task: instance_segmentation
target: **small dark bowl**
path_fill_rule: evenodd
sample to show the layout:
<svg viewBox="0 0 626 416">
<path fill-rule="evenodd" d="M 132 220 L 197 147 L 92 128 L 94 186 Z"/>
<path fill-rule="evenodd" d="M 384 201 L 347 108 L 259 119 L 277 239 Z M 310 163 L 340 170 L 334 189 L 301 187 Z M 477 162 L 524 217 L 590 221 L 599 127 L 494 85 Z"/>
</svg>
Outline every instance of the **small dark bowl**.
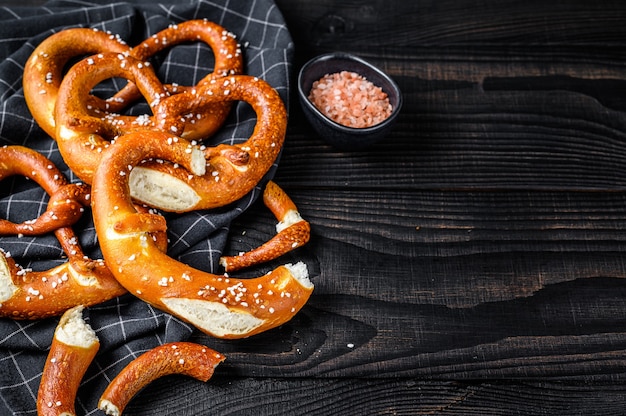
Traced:
<svg viewBox="0 0 626 416">
<path fill-rule="evenodd" d="M 297 83 L 299 100 L 308 121 L 322 138 L 334 147 L 340 150 L 358 150 L 363 149 L 383 139 L 390 131 L 397 118 L 402 106 L 402 94 L 396 83 L 385 73 L 371 64 L 356 56 L 344 53 L 331 53 L 316 57 L 307 62 L 300 70 Z M 364 128 L 355 128 L 342 125 L 325 116 L 308 98 L 313 83 L 327 74 L 337 73 L 343 71 L 355 72 L 382 89 L 388 96 L 392 109 L 391 115 L 379 124 Z"/>
</svg>

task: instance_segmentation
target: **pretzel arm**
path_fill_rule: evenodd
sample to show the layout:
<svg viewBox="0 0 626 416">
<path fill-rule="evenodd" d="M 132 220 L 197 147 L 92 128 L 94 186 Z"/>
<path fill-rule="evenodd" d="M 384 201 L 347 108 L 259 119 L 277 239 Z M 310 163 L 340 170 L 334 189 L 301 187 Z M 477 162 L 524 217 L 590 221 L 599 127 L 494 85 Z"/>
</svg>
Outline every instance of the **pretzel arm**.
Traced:
<svg viewBox="0 0 626 416">
<path fill-rule="evenodd" d="M 108 415 L 115 416 L 121 415 L 125 407 L 138 392 L 154 380 L 168 375 L 177 374 L 189 376 L 204 382 L 208 381 L 212 376 L 216 367 L 225 359 L 223 355 L 202 345 L 190 342 L 176 342 L 162 345 L 154 348 L 142 354 L 123 369 L 111 382 L 99 400 L 99 408 Z"/>
<path fill-rule="evenodd" d="M 211 79 L 228 75 L 235 75 L 243 72 L 243 58 L 240 46 L 237 41 L 235 35 L 228 31 L 223 27 L 206 19 L 195 19 L 172 25 L 149 37 L 132 49 L 131 55 L 140 60 L 145 60 L 168 48 L 181 43 L 202 41 L 212 49 L 215 60 L 213 71 L 205 76 L 198 84 L 199 85 Z"/>
<path fill-rule="evenodd" d="M 8 146 L 0 148 L 0 180 L 10 176 L 19 175 L 33 180 L 38 184 L 51 196 L 45 213 L 37 218 L 17 224 L 5 219 L 0 219 L 0 235 L 39 235 L 51 232 L 58 228 L 73 225 L 81 216 L 85 206 L 89 205 L 89 188 L 83 185 L 69 184 L 62 172 L 40 153 L 22 146 Z"/>
<path fill-rule="evenodd" d="M 65 198 L 65 196 L 75 194 L 76 185 L 69 184 L 64 186 L 52 196 L 45 213 L 37 218 L 17 224 L 0 218 L 0 235 L 26 235 L 31 236 L 47 234 L 61 227 L 67 227 L 76 223 L 80 218 L 84 209 L 85 204 L 73 198 Z"/>
<path fill-rule="evenodd" d="M 98 350 L 100 343 L 95 333 L 84 320 L 82 314 L 84 306 L 77 306 L 64 313 L 57 326 L 43 371 L 37 397 L 37 412 L 39 416 L 76 416 L 75 407 L 76 393 L 87 370 Z"/>
<path fill-rule="evenodd" d="M 224 256 L 220 258 L 220 263 L 224 268 L 226 272 L 230 272 L 275 259 L 298 247 L 302 246 L 308 242 L 310 237 L 310 225 L 300 215 L 294 203 L 282 189 L 275 182 L 271 181 L 266 186 L 263 196 L 265 204 L 275 216 L 279 222 L 276 227 L 278 233 L 264 244 L 250 251 L 242 253 L 236 256 Z"/>
<path fill-rule="evenodd" d="M 54 138 L 56 134 L 55 107 L 58 97 L 58 92 L 63 78 L 66 65 L 74 58 L 106 52 L 128 54 L 131 48 L 118 38 L 105 32 L 94 29 L 82 28 L 71 28 L 53 34 L 38 45 L 31 55 L 24 68 L 23 79 L 24 96 L 28 107 L 35 120 L 46 133 Z M 125 104 L 127 94 L 131 97 L 137 94 L 131 91 L 137 89 L 132 85 L 128 85 L 126 92 L 121 92 L 117 100 L 112 100 L 108 105 L 98 98 L 91 96 L 89 104 L 103 110 L 107 108 L 111 111 L 119 111 Z"/>
<path fill-rule="evenodd" d="M 59 188 L 68 183 L 66 178 L 61 171 L 44 156 L 36 151 L 26 147 L 18 145 L 0 147 L 0 181 L 11 176 L 23 176 L 32 179 L 37 183 L 49 194 L 56 192 Z"/>
</svg>

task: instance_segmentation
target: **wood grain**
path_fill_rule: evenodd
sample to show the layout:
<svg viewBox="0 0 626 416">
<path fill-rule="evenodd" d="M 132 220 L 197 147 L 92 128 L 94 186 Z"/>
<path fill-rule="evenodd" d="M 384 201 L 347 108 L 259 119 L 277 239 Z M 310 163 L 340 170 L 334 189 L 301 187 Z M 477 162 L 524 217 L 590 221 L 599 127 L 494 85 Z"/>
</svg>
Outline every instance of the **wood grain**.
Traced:
<svg viewBox="0 0 626 416">
<path fill-rule="evenodd" d="M 162 379 L 150 386 L 136 397 L 126 410 L 125 415 L 132 416 L 153 415 L 141 404 L 148 400 L 165 414 L 188 415 L 204 414 L 235 415 L 295 415 L 328 416 L 341 414 L 362 415 L 494 415 L 513 414 L 523 416 L 566 414 L 571 415 L 594 414 L 608 416 L 623 415 L 624 404 L 624 389 L 611 384 L 570 384 L 553 381 L 508 383 L 486 381 L 481 383 L 466 382 L 425 382 L 421 380 L 396 378 L 379 380 L 339 379 L 263 379 L 253 378 L 233 379 L 224 377 L 207 384 L 196 383 L 185 385 L 181 383 L 183 379 Z M 189 412 L 192 400 L 197 413 Z"/>
<path fill-rule="evenodd" d="M 271 333 L 255 338 L 252 349 L 247 348 L 250 340 L 226 343 L 209 340 L 202 341 L 230 357 L 223 368 L 264 377 L 281 376 L 307 377 L 311 376 L 350 377 L 418 376 L 435 379 L 552 378 L 587 380 L 624 380 L 623 352 L 626 345 L 626 267 L 623 256 L 624 236 L 619 230 L 624 224 L 624 195 L 618 193 L 598 194 L 597 205 L 584 206 L 590 199 L 586 193 L 567 193 L 568 207 L 559 207 L 552 193 L 498 193 L 425 192 L 413 197 L 405 192 L 399 200 L 394 192 L 340 191 L 315 193 L 296 190 L 290 194 L 314 226 L 311 245 L 291 255 L 319 262 L 320 274 L 313 277 L 317 288 L 307 307 L 294 321 Z M 272 219 L 260 209 L 245 214 L 232 230 L 234 235 L 246 234 L 247 242 L 271 232 Z M 239 246 L 230 248 L 235 251 L 246 248 Z M 275 353 L 270 361 L 267 355 L 270 351 Z"/>
<path fill-rule="evenodd" d="M 208 384 L 177 377 L 159 380 L 134 399 L 126 414 L 315 415 L 353 414 L 558 415 L 622 415 L 626 406 L 626 118 L 626 4 L 618 1 L 438 1 L 278 0 L 296 45 L 294 72 L 310 57 L 333 50 L 359 54 L 392 75 L 404 92 L 404 108 L 394 131 L 386 140 L 363 152 L 340 152 L 327 145 L 307 124 L 295 97 L 291 100 L 289 129 L 276 180 L 289 194 L 312 225 L 312 242 L 279 261 L 304 260 L 309 264 L 316 288 L 309 304 L 288 325 L 247 340 L 221 341 L 198 335 L 194 337 L 228 356 Z M 273 232 L 274 218 L 259 204 L 233 224 L 228 250 L 234 253 L 255 246 Z"/>
<path fill-rule="evenodd" d="M 366 414 L 622 414 L 625 394 L 626 300 L 624 157 L 624 101 L 617 92 L 624 84 L 623 25 L 615 24 L 626 13 L 618 3 L 553 5 L 515 2 L 477 8 L 466 2 L 411 2 L 393 7 L 347 2 L 279 2 L 299 47 L 298 64 L 319 53 L 337 49 L 362 55 L 394 76 L 404 93 L 405 106 L 394 133 L 368 151 L 340 153 L 311 132 L 297 106 L 292 106 L 288 139 L 276 179 L 284 187 L 313 225 L 312 243 L 300 251 L 305 259 L 313 255 L 319 264 L 315 293 L 307 308 L 292 323 L 249 344 L 216 344 L 230 357 L 221 371 L 228 376 L 251 374 L 265 387 L 286 382 L 298 392 L 311 382 L 313 397 L 337 397 L 322 408 L 297 395 L 291 406 L 270 393 L 267 414 L 296 413 L 299 405 L 316 414 L 336 414 L 366 401 Z M 272 221 L 260 209 L 235 224 L 234 233 L 271 232 Z M 420 391 L 402 389 L 407 380 Z M 356 396 L 342 390 L 353 386 Z"/>
</svg>

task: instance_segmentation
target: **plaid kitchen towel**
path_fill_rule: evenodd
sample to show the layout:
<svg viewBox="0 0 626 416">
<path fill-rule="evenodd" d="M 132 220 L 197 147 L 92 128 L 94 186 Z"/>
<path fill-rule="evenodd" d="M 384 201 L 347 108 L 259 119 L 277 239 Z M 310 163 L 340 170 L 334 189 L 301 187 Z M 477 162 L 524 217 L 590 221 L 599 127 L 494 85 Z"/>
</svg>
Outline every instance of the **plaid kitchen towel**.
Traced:
<svg viewBox="0 0 626 416">
<path fill-rule="evenodd" d="M 271 0 L 231 1 L 141 0 L 113 3 L 103 0 L 75 1 L 51 1 L 42 7 L 0 8 L 0 145 L 24 145 L 40 152 L 61 168 L 72 182 L 79 181 L 64 165 L 54 141 L 35 124 L 25 103 L 22 86 L 22 68 L 35 47 L 49 35 L 69 27 L 91 27 L 117 34 L 131 46 L 170 25 L 193 19 L 206 18 L 219 24 L 236 35 L 245 57 L 245 72 L 268 81 L 288 104 L 289 79 L 293 55 L 293 44 L 280 12 Z M 76 403 L 78 414 L 95 414 L 98 397 L 111 379 L 131 360 L 147 350 L 162 343 L 187 339 L 193 330 L 190 326 L 138 300 L 129 294 L 85 310 L 85 317 L 101 340 L 100 350 L 81 386 Z M 37 392 L 44 364 L 58 318 L 36 321 L 17 321 L 0 318 L 0 414 L 35 415 Z M 225 208 L 179 215 L 168 221 L 169 255 L 206 271 L 218 272 L 217 262 L 226 244 L 230 223 L 256 200 L 261 190 L 259 186 L 245 198 Z M 190 43 L 177 46 L 155 57 L 152 63 L 163 82 L 192 85 L 212 69 L 212 53 L 205 44 Z M 48 196 L 32 181 L 12 176 L 0 182 L 0 217 L 19 222 L 37 217 L 45 211 Z M 63 261 L 61 249 L 53 234 L 39 237 L 0 236 L 0 247 L 11 254 L 22 266 L 43 271 Z M 233 109 L 226 124 L 208 144 L 242 142 L 248 139 L 256 123 L 256 115 L 246 103 L 238 103 Z M 93 224 L 87 212 L 74 228 L 86 253 L 94 258 L 100 258 Z M 104 83 L 98 87 L 105 94 L 115 87 Z M 264 179 L 270 179 L 276 168 L 276 164 Z M 146 113 L 140 104 L 136 114 Z"/>
</svg>

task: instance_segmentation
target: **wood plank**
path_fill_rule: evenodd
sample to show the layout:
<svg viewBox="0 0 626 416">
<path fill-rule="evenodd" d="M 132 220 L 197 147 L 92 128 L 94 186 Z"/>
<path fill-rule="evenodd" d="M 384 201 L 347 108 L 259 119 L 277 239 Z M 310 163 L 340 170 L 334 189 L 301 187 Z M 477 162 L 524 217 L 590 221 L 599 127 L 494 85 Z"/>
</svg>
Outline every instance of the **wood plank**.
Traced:
<svg viewBox="0 0 626 416">
<path fill-rule="evenodd" d="M 352 52 L 372 61 L 395 78 L 405 95 L 405 105 L 396 129 L 385 142 L 366 152 L 341 153 L 333 150 L 310 130 L 293 99 L 291 128 L 280 171 L 290 178 L 301 178 L 299 185 L 306 186 L 313 178 L 319 187 L 396 187 L 402 189 L 428 189 L 624 190 L 626 183 L 623 169 L 626 122 L 624 100 L 614 92 L 624 87 L 623 26 L 610 24 L 624 17 L 625 12 L 618 2 L 603 2 L 599 5 L 558 4 L 537 2 L 474 6 L 472 2 L 406 2 L 394 8 L 348 1 L 326 2 L 279 2 L 297 44 L 297 65 L 316 54 L 334 50 Z"/>
<path fill-rule="evenodd" d="M 399 193 L 392 192 L 344 191 L 320 192 L 296 189 L 290 193 L 305 217 L 311 221 L 313 233 L 311 244 L 289 255 L 281 262 L 304 260 L 313 265 L 314 295 L 301 314 L 279 330 L 248 340 L 234 342 L 202 341 L 230 357 L 224 367 L 233 374 L 300 377 L 319 376 L 346 377 L 417 376 L 436 379 L 512 378 L 552 378 L 588 380 L 625 380 L 625 365 L 620 359 L 626 346 L 626 266 L 622 253 L 626 247 L 622 230 L 626 220 L 622 193 L 471 193 L 459 192 Z M 245 239 L 234 238 L 229 250 L 238 253 L 270 236 L 275 220 L 259 206 L 234 223 L 232 235 L 245 235 Z"/>
<path fill-rule="evenodd" d="M 205 384 L 181 378 L 171 378 L 159 380 L 140 393 L 123 414 L 130 416 L 154 415 L 141 404 L 147 402 L 159 409 L 162 414 L 191 415 L 188 410 L 192 401 L 199 414 L 239 415 L 296 415 L 327 416 L 340 414 L 361 415 L 420 415 L 424 414 L 487 415 L 513 414 L 523 416 L 552 415 L 556 414 L 613 416 L 622 415 L 626 404 L 626 389 L 622 386 L 611 384 L 585 384 L 550 382 L 523 382 L 513 383 L 491 382 L 475 383 L 451 382 L 426 382 L 422 380 L 400 378 L 377 380 L 329 379 L 299 379 L 295 380 L 252 378 L 236 379 L 217 377 Z"/>
<path fill-rule="evenodd" d="M 469 0 L 455 0 L 407 2 L 397 2 L 391 7 L 388 3 L 347 0 L 297 1 L 278 0 L 277 4 L 285 16 L 297 44 L 303 49 L 307 46 L 316 48 L 337 50 L 343 48 L 379 50 L 393 47 L 408 48 L 419 46 L 440 47 L 448 45 L 460 45 L 467 46 L 503 44 L 511 46 L 522 45 L 544 45 L 552 47 L 561 44 L 597 44 L 622 43 L 625 29 L 621 23 L 626 15 L 622 3 L 616 0 L 605 0 L 591 3 L 582 1 L 554 2 L 544 2 L 537 0 L 518 2 L 513 0 L 476 3 Z"/>
</svg>

